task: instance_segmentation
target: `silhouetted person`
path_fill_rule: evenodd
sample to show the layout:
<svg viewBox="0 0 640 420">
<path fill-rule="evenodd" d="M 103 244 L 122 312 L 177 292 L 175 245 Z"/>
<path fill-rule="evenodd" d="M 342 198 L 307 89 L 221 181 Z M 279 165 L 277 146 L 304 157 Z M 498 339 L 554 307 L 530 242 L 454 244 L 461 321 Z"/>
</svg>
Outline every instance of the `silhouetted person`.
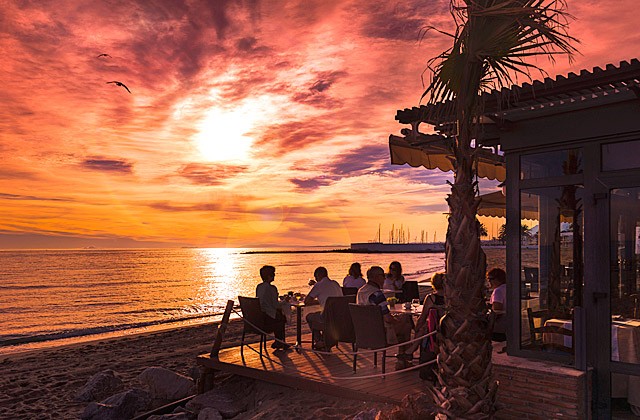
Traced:
<svg viewBox="0 0 640 420">
<path fill-rule="evenodd" d="M 271 284 L 275 278 L 275 267 L 266 265 L 260 269 L 260 274 L 262 281 L 256 288 L 256 295 L 259 299 L 261 308 L 264 315 L 265 326 L 266 332 L 273 332 L 276 339 L 272 344 L 271 348 L 278 349 L 286 349 L 291 346 L 284 343 L 285 339 L 285 327 L 286 319 L 283 314 L 280 306 L 278 290 L 275 286 Z"/>
<path fill-rule="evenodd" d="M 492 310 L 496 315 L 492 337 L 492 341 L 506 341 L 506 272 L 499 268 L 494 268 L 487 272 L 487 278 L 493 290 L 489 302 Z"/>
<path fill-rule="evenodd" d="M 354 262 L 349 269 L 348 275 L 344 278 L 343 283 L 343 287 L 352 287 L 359 288 L 367 284 L 363 277 L 360 263 Z"/>
</svg>

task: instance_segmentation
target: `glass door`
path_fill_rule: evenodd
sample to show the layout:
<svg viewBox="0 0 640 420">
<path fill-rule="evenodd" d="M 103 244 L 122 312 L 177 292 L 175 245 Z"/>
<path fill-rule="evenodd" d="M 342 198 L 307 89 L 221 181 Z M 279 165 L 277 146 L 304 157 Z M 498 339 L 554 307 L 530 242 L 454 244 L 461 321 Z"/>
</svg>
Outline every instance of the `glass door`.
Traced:
<svg viewBox="0 0 640 420">
<path fill-rule="evenodd" d="M 640 187 L 612 188 L 609 193 L 609 254 L 610 292 L 608 326 L 610 333 L 610 355 L 609 359 L 610 375 L 611 408 L 613 417 L 618 417 L 633 413 L 640 417 Z"/>
</svg>

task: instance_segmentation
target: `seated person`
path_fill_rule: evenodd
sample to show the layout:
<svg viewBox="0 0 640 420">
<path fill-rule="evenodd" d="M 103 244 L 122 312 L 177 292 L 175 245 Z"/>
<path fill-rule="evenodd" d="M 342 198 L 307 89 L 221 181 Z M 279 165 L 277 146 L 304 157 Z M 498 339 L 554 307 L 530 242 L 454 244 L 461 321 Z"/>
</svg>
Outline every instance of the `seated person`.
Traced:
<svg viewBox="0 0 640 420">
<path fill-rule="evenodd" d="M 446 277 L 446 273 L 435 273 L 432 277 L 431 282 L 434 291 L 425 297 L 423 305 L 423 310 L 416 324 L 415 333 L 415 337 L 419 337 L 431 332 L 439 330 L 439 324 L 440 320 L 445 313 L 445 307 L 444 284 Z M 419 360 L 421 364 L 434 360 L 437 356 L 436 336 L 431 336 L 419 341 L 412 343 L 409 352 L 412 353 L 420 347 L 420 356 Z M 422 367 L 419 372 L 421 378 L 435 382 L 436 378 L 435 371 L 438 366 L 434 364 Z"/>
<path fill-rule="evenodd" d="M 398 316 L 392 316 L 388 307 L 385 295 L 381 289 L 385 280 L 385 274 L 383 269 L 378 266 L 373 266 L 367 272 L 367 278 L 368 282 L 358 290 L 356 303 L 360 305 L 380 305 L 384 318 L 388 344 L 394 344 L 404 342 L 410 340 L 412 327 L 413 328 L 411 316 L 405 314 Z M 403 369 L 410 366 L 412 357 L 411 353 L 407 353 L 408 346 L 400 346 L 396 365 L 396 369 Z"/>
<path fill-rule="evenodd" d="M 327 298 L 333 296 L 343 296 L 342 289 L 340 285 L 335 281 L 328 278 L 328 270 L 324 267 L 317 267 L 314 272 L 315 283 L 305 298 L 304 302 L 305 306 L 320 305 L 321 311 L 310 313 L 306 316 L 306 320 L 311 330 L 315 330 L 320 333 L 320 340 L 317 346 L 319 349 L 324 348 L 321 331 L 324 331 L 324 317 L 322 311 Z"/>
<path fill-rule="evenodd" d="M 402 290 L 405 279 L 402 273 L 402 267 L 399 261 L 392 261 L 389 266 L 389 271 L 386 275 L 383 286 L 382 288 L 386 290 Z"/>
<path fill-rule="evenodd" d="M 430 308 L 435 308 L 439 309 L 444 308 L 445 304 L 444 289 L 444 282 L 446 277 L 446 273 L 435 273 L 432 277 L 431 282 L 434 291 L 426 296 L 423 303 L 423 310 L 416 324 L 415 333 L 416 336 L 420 336 L 427 333 L 427 320 Z"/>
<path fill-rule="evenodd" d="M 282 312 L 278 298 L 279 296 L 277 287 L 271 284 L 275 278 L 275 267 L 266 265 L 260 269 L 260 274 L 262 281 L 256 288 L 256 297 L 259 297 L 261 309 L 264 315 L 265 328 L 267 332 L 273 332 L 275 339 L 271 347 L 275 349 L 287 349 L 291 346 L 285 343 L 285 326 L 286 320 Z"/>
<path fill-rule="evenodd" d="M 506 341 L 506 275 L 505 271 L 499 268 L 494 268 L 487 272 L 487 278 L 493 291 L 491 295 L 489 303 L 492 310 L 496 316 L 492 336 L 492 341 Z"/>
<path fill-rule="evenodd" d="M 358 262 L 354 262 L 349 269 L 348 275 L 344 278 L 343 283 L 343 287 L 350 287 L 359 288 L 365 285 L 366 281 L 364 279 L 362 275 L 361 266 Z"/>
</svg>

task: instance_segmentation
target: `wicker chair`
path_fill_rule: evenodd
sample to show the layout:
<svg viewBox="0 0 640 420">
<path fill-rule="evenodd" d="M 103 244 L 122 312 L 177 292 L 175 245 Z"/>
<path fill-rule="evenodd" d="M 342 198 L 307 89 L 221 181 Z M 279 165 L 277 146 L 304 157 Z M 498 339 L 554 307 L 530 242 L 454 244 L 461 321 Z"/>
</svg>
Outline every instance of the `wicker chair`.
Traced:
<svg viewBox="0 0 640 420">
<path fill-rule="evenodd" d="M 245 336 L 247 333 L 252 334 L 258 334 L 260 337 L 260 355 L 262 358 L 263 350 L 267 352 L 266 335 L 265 330 L 264 315 L 261 309 L 259 297 L 258 298 L 240 296 L 238 297 L 242 313 L 244 326 L 243 329 L 241 341 L 241 357 L 244 357 L 243 350 L 245 343 Z"/>
<path fill-rule="evenodd" d="M 377 305 L 365 305 L 349 304 L 349 308 L 355 332 L 355 341 L 354 352 L 360 349 L 368 349 L 373 350 L 387 348 L 386 332 L 381 308 Z M 385 374 L 385 368 L 386 350 L 382 350 L 382 373 Z M 357 354 L 354 354 L 353 363 L 353 371 L 356 372 L 357 358 Z M 374 352 L 374 366 L 377 366 L 377 352 Z"/>
</svg>

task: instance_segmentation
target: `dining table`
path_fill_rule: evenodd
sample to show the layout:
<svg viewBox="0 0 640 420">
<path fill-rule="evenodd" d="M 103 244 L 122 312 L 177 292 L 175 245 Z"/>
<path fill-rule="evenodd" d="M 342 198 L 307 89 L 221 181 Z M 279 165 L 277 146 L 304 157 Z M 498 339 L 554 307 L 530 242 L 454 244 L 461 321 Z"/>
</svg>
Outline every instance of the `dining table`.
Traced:
<svg viewBox="0 0 640 420">
<path fill-rule="evenodd" d="M 393 289 L 382 289 L 382 291 L 387 298 L 392 297 L 397 297 L 398 294 L 402 294 L 403 292 L 403 290 Z"/>
<path fill-rule="evenodd" d="M 291 307 L 291 308 L 295 308 L 296 318 L 296 347 L 300 348 L 302 344 L 302 310 L 305 306 L 303 298 L 299 300 L 297 299 L 293 299 L 286 301 L 282 302 L 285 303 Z"/>
<path fill-rule="evenodd" d="M 408 308 L 403 304 L 396 304 L 392 306 L 389 304 L 389 309 L 391 314 L 410 314 L 416 316 L 421 316 L 423 309 L 423 305 L 421 304 L 416 307 L 410 306 Z"/>
<path fill-rule="evenodd" d="M 626 363 L 640 364 L 640 320 L 634 319 L 613 319 L 611 323 L 611 360 Z M 628 375 L 617 373 L 612 373 L 611 392 L 611 398 L 626 398 L 634 414 L 640 417 L 640 376 Z M 552 343 L 564 345 L 566 347 L 572 347 L 572 337 L 559 334 L 548 333 L 544 333 L 542 339 L 543 343 L 548 344 Z M 572 320 L 560 319 L 550 319 L 545 322 L 544 326 L 554 326 L 572 330 Z"/>
<path fill-rule="evenodd" d="M 574 339 L 570 336 L 553 333 L 543 333 L 542 340 L 543 344 L 555 344 L 563 346 L 569 348 L 573 347 L 572 340 Z M 563 328 L 568 330 L 572 330 L 572 320 L 562 319 L 554 319 L 556 318 L 545 321 L 544 326 L 547 327 L 556 327 Z"/>
</svg>

